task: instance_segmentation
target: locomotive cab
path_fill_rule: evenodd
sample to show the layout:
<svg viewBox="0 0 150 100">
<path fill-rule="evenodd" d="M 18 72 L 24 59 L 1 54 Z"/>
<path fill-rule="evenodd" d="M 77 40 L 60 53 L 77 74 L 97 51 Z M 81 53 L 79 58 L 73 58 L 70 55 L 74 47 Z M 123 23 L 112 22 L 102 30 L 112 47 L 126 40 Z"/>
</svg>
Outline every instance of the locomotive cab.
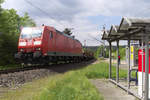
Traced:
<svg viewBox="0 0 150 100">
<path fill-rule="evenodd" d="M 15 56 L 15 58 L 21 59 L 25 60 L 23 59 L 32 58 L 34 57 L 35 58 L 40 56 L 41 55 L 42 43 L 42 39 L 44 27 L 25 27 L 24 29 L 23 27 L 19 38 L 18 47 L 18 52 Z"/>
<path fill-rule="evenodd" d="M 41 49 L 42 39 L 43 28 L 23 28 L 21 34 L 20 35 L 18 47 L 18 51 L 21 52 L 27 52 L 25 53 L 33 52 L 37 50 L 40 50 Z"/>
</svg>

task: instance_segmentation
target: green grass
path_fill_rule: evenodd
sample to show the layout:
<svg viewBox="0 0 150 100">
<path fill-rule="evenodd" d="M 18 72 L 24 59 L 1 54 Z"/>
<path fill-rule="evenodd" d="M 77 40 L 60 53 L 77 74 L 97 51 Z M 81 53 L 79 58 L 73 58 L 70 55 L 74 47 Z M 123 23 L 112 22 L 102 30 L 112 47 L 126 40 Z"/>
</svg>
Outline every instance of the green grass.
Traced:
<svg viewBox="0 0 150 100">
<path fill-rule="evenodd" d="M 81 72 L 83 72 L 87 78 L 108 78 L 109 72 L 109 64 L 105 62 L 99 62 L 101 63 L 91 65 L 87 67 L 86 68 L 81 70 Z M 120 69 L 119 72 L 120 78 L 125 78 L 127 75 L 127 71 L 122 69 Z M 112 77 L 115 78 L 116 76 L 116 67 L 112 66 Z"/>
<path fill-rule="evenodd" d="M 97 64 L 93 64 L 88 66 L 87 67 L 80 70 L 75 71 L 71 71 L 62 76 L 62 77 L 51 81 L 51 84 L 49 84 L 48 88 L 47 88 L 43 91 L 42 92 L 40 96 L 40 100 L 103 100 L 103 98 L 99 93 L 95 87 L 89 82 L 88 78 L 108 78 L 108 64 L 104 62 L 101 62 Z M 126 77 L 127 71 L 125 70 L 120 70 L 120 77 Z M 112 76 L 115 77 L 115 68 L 113 65 L 112 70 Z"/>
<path fill-rule="evenodd" d="M 103 96 L 99 93 L 95 86 L 90 83 L 89 79 L 94 78 L 108 78 L 109 65 L 105 62 L 101 62 L 103 61 L 100 62 L 96 64 L 92 64 L 84 68 L 73 71 L 66 72 L 66 73 L 43 79 L 40 79 L 28 84 L 28 83 L 19 89 L 18 89 L 15 91 L 9 91 L 7 95 L 8 97 L 1 100 L 103 100 Z M 120 77 L 126 77 L 127 71 L 125 70 L 120 70 Z M 115 77 L 115 68 L 113 65 L 112 70 L 112 76 Z M 12 95 L 12 99 L 11 97 Z"/>
<path fill-rule="evenodd" d="M 45 88 L 50 84 L 50 80 L 53 80 L 53 77 L 46 77 L 41 79 L 35 80 L 32 82 L 26 83 L 22 86 L 20 88 L 13 90 L 12 90 L 8 88 L 0 88 L 1 91 L 7 91 L 5 94 L 1 94 L 0 92 L 0 100 L 37 100 L 34 98 L 38 95 L 40 95 L 40 94 L 44 87 Z"/>
<path fill-rule="evenodd" d="M 49 84 L 48 88 L 47 88 L 43 91 L 42 92 L 40 96 L 40 100 L 103 100 L 103 97 L 100 95 L 99 94 L 97 90 L 96 89 L 83 74 L 78 71 L 72 71 L 70 72 L 69 72 L 62 76 L 62 77 L 51 81 L 51 84 Z M 39 98 L 38 96 L 37 98 Z"/>
</svg>

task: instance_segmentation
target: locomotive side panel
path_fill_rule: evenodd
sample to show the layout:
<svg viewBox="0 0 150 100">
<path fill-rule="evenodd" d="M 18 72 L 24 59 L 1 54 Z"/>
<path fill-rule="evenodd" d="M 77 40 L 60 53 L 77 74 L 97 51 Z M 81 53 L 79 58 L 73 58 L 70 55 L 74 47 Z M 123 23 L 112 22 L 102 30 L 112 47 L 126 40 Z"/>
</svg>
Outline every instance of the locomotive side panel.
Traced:
<svg viewBox="0 0 150 100">
<path fill-rule="evenodd" d="M 65 36 L 61 34 L 60 33 L 61 37 L 60 41 L 60 45 L 61 49 L 60 47 L 62 54 L 62 55 L 66 54 L 65 51 L 65 43 L 64 39 L 65 41 Z"/>
<path fill-rule="evenodd" d="M 64 47 L 64 52 L 67 53 L 68 47 L 67 43 L 68 45 L 67 39 L 68 41 L 67 37 L 64 37 L 64 45 L 63 43 Z"/>
<path fill-rule="evenodd" d="M 74 43 L 75 45 L 74 40 L 75 39 L 71 39 L 71 53 L 74 54 L 75 54 L 74 51 L 75 53 L 74 47 Z"/>
<path fill-rule="evenodd" d="M 71 37 L 70 39 L 70 51 L 69 52 L 73 55 L 71 56 L 75 56 L 75 52 L 74 54 L 75 49 L 74 46 L 75 48 L 74 43 L 74 41 Z"/>
<path fill-rule="evenodd" d="M 82 47 L 81 43 L 77 41 L 76 44 L 77 48 L 76 49 L 76 53 L 78 54 L 82 54 Z"/>
<path fill-rule="evenodd" d="M 58 56 L 61 55 L 59 56 L 63 55 L 64 51 L 64 36 L 61 34 L 56 32 L 56 55 Z"/>
<path fill-rule="evenodd" d="M 79 47 L 78 51 L 81 55 L 82 53 L 82 44 L 80 42 L 78 43 Z"/>
<path fill-rule="evenodd" d="M 45 26 L 42 39 L 42 53 L 45 55 L 47 55 L 48 49 L 48 32 L 49 32 L 47 28 Z"/>
<path fill-rule="evenodd" d="M 71 55 L 72 51 L 72 41 L 69 37 L 68 40 L 68 48 L 69 46 L 68 53 L 70 53 Z"/>
<path fill-rule="evenodd" d="M 54 37 L 56 37 L 56 33 L 53 28 L 48 27 L 48 55 L 53 56 L 55 55 L 55 50 L 56 46 L 55 45 L 56 38 Z"/>
<path fill-rule="evenodd" d="M 75 46 L 74 47 L 74 51 L 75 49 L 74 53 L 77 54 L 77 43 L 78 42 L 74 41 Z"/>
<path fill-rule="evenodd" d="M 75 55 L 76 48 L 75 44 L 76 46 L 76 44 L 74 40 L 73 39 L 73 43 L 72 46 L 73 44 L 73 49 L 72 53 L 74 53 Z"/>
<path fill-rule="evenodd" d="M 66 44 L 66 50 L 65 50 L 67 54 L 70 50 L 70 46 L 69 39 L 70 38 L 66 37 L 66 41 L 65 46 Z"/>
</svg>

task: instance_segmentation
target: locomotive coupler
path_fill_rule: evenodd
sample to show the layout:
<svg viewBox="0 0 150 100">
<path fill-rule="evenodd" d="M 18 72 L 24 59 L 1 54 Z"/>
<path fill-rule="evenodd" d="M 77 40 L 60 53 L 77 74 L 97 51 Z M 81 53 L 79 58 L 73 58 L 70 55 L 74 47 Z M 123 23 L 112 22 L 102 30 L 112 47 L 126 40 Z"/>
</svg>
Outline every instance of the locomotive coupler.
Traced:
<svg viewBox="0 0 150 100">
<path fill-rule="evenodd" d="M 37 51 L 33 53 L 33 58 L 39 58 L 41 56 L 41 52 L 39 51 Z"/>
</svg>

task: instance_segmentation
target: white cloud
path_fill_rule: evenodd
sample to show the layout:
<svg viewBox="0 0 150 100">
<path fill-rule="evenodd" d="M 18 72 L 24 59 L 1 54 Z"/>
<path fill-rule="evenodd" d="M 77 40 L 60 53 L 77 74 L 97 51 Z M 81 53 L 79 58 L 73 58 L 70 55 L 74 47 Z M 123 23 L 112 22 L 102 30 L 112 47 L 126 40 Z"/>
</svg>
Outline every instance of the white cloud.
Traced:
<svg viewBox="0 0 150 100">
<path fill-rule="evenodd" d="M 93 0 L 95 1 L 91 0 L 82 0 L 82 2 L 84 6 L 87 10 L 87 15 L 93 15 L 91 16 L 98 15 L 113 16 L 142 16 L 146 15 L 144 13 L 145 11 L 147 15 L 148 14 L 150 7 L 149 8 L 150 2 L 147 0 Z"/>
<path fill-rule="evenodd" d="M 4 8 L 9 8 L 7 9 L 13 8 L 17 10 L 20 15 L 23 15 L 24 12 L 28 12 L 31 17 L 35 20 L 38 25 L 42 25 L 43 24 L 53 26 L 58 29 L 62 31 L 65 27 L 74 28 L 73 32 L 74 32 L 75 37 L 81 41 L 87 40 L 87 45 L 97 45 L 100 43 L 94 42 L 89 40 L 89 34 L 92 36 L 100 36 L 100 29 L 98 29 L 99 25 L 97 24 L 92 23 L 88 18 L 90 16 L 102 16 L 100 15 L 107 16 L 131 16 L 148 17 L 150 14 L 150 6 L 149 8 L 150 2 L 147 0 L 41 0 L 29 0 L 27 1 L 31 2 L 34 6 L 32 6 L 26 2 L 25 3 L 26 0 L 6 0 L 6 2 L 1 6 Z M 41 8 L 44 12 L 48 13 L 49 14 L 45 14 L 38 9 L 34 7 L 35 6 Z M 104 20 L 108 20 L 106 19 L 102 19 L 102 23 Z M 94 19 L 93 22 L 95 21 Z"/>
</svg>

